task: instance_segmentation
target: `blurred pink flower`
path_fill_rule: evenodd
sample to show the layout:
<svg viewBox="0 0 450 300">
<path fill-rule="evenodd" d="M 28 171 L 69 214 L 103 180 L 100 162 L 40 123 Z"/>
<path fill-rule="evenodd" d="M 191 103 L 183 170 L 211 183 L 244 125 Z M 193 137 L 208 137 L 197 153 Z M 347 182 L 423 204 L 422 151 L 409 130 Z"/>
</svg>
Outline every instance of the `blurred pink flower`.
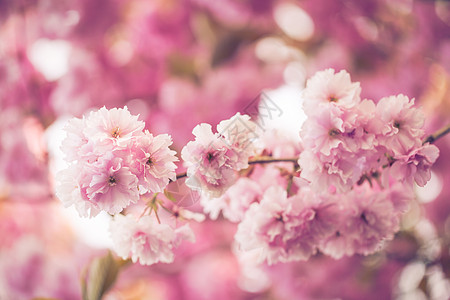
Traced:
<svg viewBox="0 0 450 300">
<path fill-rule="evenodd" d="M 261 187 L 257 182 L 245 177 L 241 177 L 219 198 L 208 199 L 204 197 L 201 198 L 201 203 L 205 213 L 208 213 L 211 219 L 216 220 L 221 212 L 226 219 L 232 222 L 239 222 L 243 220 L 245 212 L 253 202 L 259 202 L 259 200 L 262 195 Z"/>
<path fill-rule="evenodd" d="M 366 255 L 373 253 L 381 248 L 384 241 L 392 239 L 395 233 L 399 228 L 399 211 L 395 209 L 394 203 L 391 199 L 390 190 L 378 191 L 373 191 L 367 183 L 365 185 L 358 187 L 343 196 L 340 205 L 340 211 L 339 221 L 336 225 L 334 233 L 320 243 L 319 249 L 324 253 L 338 259 L 345 255 L 349 256 L 355 253 Z M 396 190 L 393 195 L 397 195 Z"/>
<path fill-rule="evenodd" d="M 334 69 L 326 69 L 326 70 L 318 72 L 307 81 L 306 87 L 303 92 L 302 97 L 304 100 L 303 104 L 306 114 L 312 114 L 318 106 L 324 106 L 328 108 L 331 106 L 339 107 L 345 109 L 349 109 L 355 106 L 359 103 L 361 90 L 359 82 L 352 83 L 349 75 L 344 69 L 337 73 L 336 74 Z"/>
<path fill-rule="evenodd" d="M 194 242 L 195 238 L 193 232 L 187 224 L 175 229 L 166 224 L 159 224 L 154 217 L 148 215 L 144 216 L 137 220 L 133 216 L 129 215 L 125 216 L 121 215 L 116 215 L 110 226 L 110 230 L 114 245 L 114 249 L 118 255 L 125 259 L 131 257 L 133 262 L 138 262 L 143 265 L 150 265 L 158 262 L 169 263 L 173 262 L 174 258 L 173 249 L 177 247 L 184 240 Z"/>
<path fill-rule="evenodd" d="M 315 216 L 314 210 L 303 206 L 302 201 L 295 197 L 287 198 L 287 192 L 280 187 L 275 186 L 266 190 L 260 203 L 255 203 L 251 204 L 244 217 L 243 221 L 238 225 L 238 229 L 235 236 L 239 249 L 246 251 L 254 250 L 259 251 L 258 263 L 266 262 L 270 265 L 276 263 L 303 260 L 307 259 L 316 252 L 317 236 L 312 235 L 310 229 L 310 222 L 314 220 Z"/>
</svg>

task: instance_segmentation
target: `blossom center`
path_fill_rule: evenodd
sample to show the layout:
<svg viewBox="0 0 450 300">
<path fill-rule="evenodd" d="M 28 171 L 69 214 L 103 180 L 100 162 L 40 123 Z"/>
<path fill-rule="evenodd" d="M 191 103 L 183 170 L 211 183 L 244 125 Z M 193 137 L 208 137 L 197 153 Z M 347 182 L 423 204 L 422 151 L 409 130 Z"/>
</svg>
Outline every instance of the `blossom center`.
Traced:
<svg viewBox="0 0 450 300">
<path fill-rule="evenodd" d="M 213 160 L 214 156 L 211 152 L 208 152 L 207 155 L 207 157 L 206 157 L 209 163 L 210 162 Z"/>
<path fill-rule="evenodd" d="M 328 98 L 328 101 L 331 102 L 338 102 L 339 99 L 335 96 L 334 95 L 330 95 Z"/>
<path fill-rule="evenodd" d="M 366 214 L 363 212 L 360 216 L 360 218 L 365 222 L 363 223 L 369 224 L 369 222 L 368 222 Z"/>
<path fill-rule="evenodd" d="M 108 184 L 111 186 L 113 186 L 117 184 L 117 181 L 115 177 L 114 176 L 110 176 L 108 179 Z"/>
<path fill-rule="evenodd" d="M 338 129 L 332 128 L 334 129 L 330 129 L 328 133 L 329 136 L 332 137 L 336 136 L 340 134 L 340 131 Z"/>
<path fill-rule="evenodd" d="M 112 131 L 111 134 L 113 138 L 116 138 L 120 136 L 120 131 L 119 127 L 115 127 Z"/>
<path fill-rule="evenodd" d="M 398 129 L 400 129 L 401 124 L 400 123 L 399 121 L 394 121 L 393 126 L 394 127 Z"/>
</svg>

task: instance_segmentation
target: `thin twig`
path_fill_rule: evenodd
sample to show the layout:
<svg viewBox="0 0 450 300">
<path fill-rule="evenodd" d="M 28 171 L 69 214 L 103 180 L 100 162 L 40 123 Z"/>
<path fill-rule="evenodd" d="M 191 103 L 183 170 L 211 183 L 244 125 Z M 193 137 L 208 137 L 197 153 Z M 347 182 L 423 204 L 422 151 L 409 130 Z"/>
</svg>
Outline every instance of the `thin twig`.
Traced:
<svg viewBox="0 0 450 300">
<path fill-rule="evenodd" d="M 188 173 L 184 172 L 176 175 L 176 179 L 178 179 L 183 178 L 187 176 L 187 174 Z"/>
<path fill-rule="evenodd" d="M 428 136 L 423 142 L 423 144 L 428 143 L 433 143 L 450 132 L 450 124 L 448 124 L 448 125 L 438 130 L 434 133 Z"/>
<path fill-rule="evenodd" d="M 248 165 L 259 164 L 273 163 L 282 162 L 291 162 L 295 164 L 295 166 L 298 166 L 298 157 L 284 158 L 275 158 L 268 156 L 264 156 L 251 160 L 249 160 Z M 423 142 L 423 144 L 428 143 L 433 143 L 447 134 L 450 133 L 450 124 L 429 135 Z M 177 174 L 176 177 L 178 179 L 183 178 L 187 176 L 186 172 L 182 172 L 184 173 Z"/>
<path fill-rule="evenodd" d="M 287 158 L 282 158 L 264 157 L 259 157 L 259 158 L 254 160 L 250 160 L 248 163 L 249 165 L 256 164 L 274 163 L 279 162 L 292 162 L 296 164 L 297 164 L 298 158 L 299 157 Z"/>
<path fill-rule="evenodd" d="M 297 165 L 298 157 L 288 158 L 275 158 L 268 156 L 264 156 L 260 157 L 257 157 L 259 158 L 253 160 L 249 160 L 248 165 L 259 164 L 274 163 L 279 162 L 292 162 L 296 165 Z M 188 173 L 184 172 L 176 175 L 176 179 L 178 179 L 183 178 L 187 176 L 187 174 Z"/>
</svg>

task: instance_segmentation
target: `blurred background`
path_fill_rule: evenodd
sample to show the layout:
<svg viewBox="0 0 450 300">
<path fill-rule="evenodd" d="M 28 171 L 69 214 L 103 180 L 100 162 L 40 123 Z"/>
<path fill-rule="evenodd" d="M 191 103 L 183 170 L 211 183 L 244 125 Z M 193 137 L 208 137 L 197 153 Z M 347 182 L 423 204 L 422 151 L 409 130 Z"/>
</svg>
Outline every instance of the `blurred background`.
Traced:
<svg viewBox="0 0 450 300">
<path fill-rule="evenodd" d="M 301 1 L 267 0 L 0 0 L 0 300 L 41 298 L 81 299 L 81 282 L 94 259 L 104 256 L 111 243 L 108 231 L 108 216 L 102 215 L 90 220 L 82 219 L 71 209 L 65 209 L 53 195 L 54 172 L 64 167 L 58 145 L 64 137 L 61 130 L 68 118 L 81 116 L 92 109 L 128 106 L 132 114 L 138 114 L 152 133 L 171 133 L 177 153 L 191 139 L 193 127 L 202 122 L 213 124 L 245 110 L 264 93 L 286 113 L 276 125 L 296 137 L 303 118 L 299 103 L 299 94 L 309 76 L 325 68 L 346 69 L 355 81 L 361 81 L 363 98 L 378 100 L 382 97 L 402 93 L 414 99 L 426 112 L 426 132 L 431 133 L 450 122 L 450 2 L 426 0 L 305 0 Z M 357 256 L 336 260 L 318 254 L 307 262 L 282 264 L 254 269 L 245 268 L 234 256 L 231 245 L 237 225 L 221 219 L 192 225 L 198 239 L 195 244 L 182 245 L 173 264 L 159 264 L 148 267 L 129 265 L 123 267 L 114 286 L 105 294 L 104 299 L 446 299 L 450 296 L 450 184 L 450 140 L 448 136 L 436 142 L 442 153 L 434 167 L 431 181 L 423 188 L 416 188 L 417 200 L 403 219 L 401 232 L 381 252 L 367 257 Z"/>
</svg>

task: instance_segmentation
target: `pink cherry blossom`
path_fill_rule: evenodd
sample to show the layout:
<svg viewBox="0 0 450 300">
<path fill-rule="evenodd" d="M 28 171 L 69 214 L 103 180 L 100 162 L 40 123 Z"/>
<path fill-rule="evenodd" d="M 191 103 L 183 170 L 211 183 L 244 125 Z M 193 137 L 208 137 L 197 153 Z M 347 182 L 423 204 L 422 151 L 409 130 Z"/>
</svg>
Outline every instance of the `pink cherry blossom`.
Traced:
<svg viewBox="0 0 450 300">
<path fill-rule="evenodd" d="M 303 91 L 304 107 L 306 113 L 309 114 L 313 113 L 316 108 L 321 105 L 325 105 L 327 107 L 334 106 L 346 109 L 354 107 L 360 100 L 360 95 L 361 91 L 360 84 L 351 82 L 350 76 L 344 69 L 337 73 L 332 69 L 326 69 L 326 70 L 318 72 L 307 81 L 306 89 Z"/>
<path fill-rule="evenodd" d="M 86 122 L 86 118 L 73 118 L 69 120 L 68 119 L 67 124 L 64 128 L 66 132 L 66 138 L 62 141 L 61 149 L 65 156 L 66 161 L 71 162 L 78 160 L 83 156 L 89 155 L 93 150 L 93 142 L 89 143 L 89 139 L 85 136 Z M 85 149 L 89 147 L 92 149 Z"/>
<path fill-rule="evenodd" d="M 229 119 L 221 121 L 217 126 L 217 131 L 227 145 L 229 145 L 237 155 L 230 156 L 231 159 L 235 159 L 237 161 L 233 161 L 233 166 L 237 171 L 248 167 L 248 159 L 256 153 L 256 140 L 260 135 L 257 125 L 252 121 L 250 121 L 250 116 L 238 113 Z"/>
<path fill-rule="evenodd" d="M 173 262 L 174 258 L 173 250 L 184 240 L 194 242 L 195 238 L 193 232 L 187 224 L 175 229 L 166 224 L 159 224 L 153 216 L 146 215 L 137 220 L 131 215 L 124 216 L 119 214 L 115 216 L 111 224 L 110 229 L 111 234 L 114 244 L 114 249 L 118 255 L 125 259 L 131 258 L 133 262 L 138 262 L 143 265 L 151 265 L 159 262 L 168 263 Z"/>
<path fill-rule="evenodd" d="M 413 107 L 414 103 L 414 99 L 410 99 L 406 96 L 401 94 L 396 96 L 385 97 L 380 100 L 377 105 L 377 111 L 376 118 L 382 122 L 382 126 L 379 130 L 379 134 L 378 138 L 381 144 L 385 146 L 389 151 L 395 154 L 405 154 L 414 147 L 420 147 L 424 132 L 422 128 L 424 123 L 424 114 L 417 108 Z"/>
<path fill-rule="evenodd" d="M 85 217 L 94 217 L 100 213 L 100 208 L 90 201 L 87 195 L 86 186 L 82 186 L 83 179 L 88 177 L 87 170 L 82 168 L 81 165 L 74 164 L 56 174 L 58 180 L 55 189 L 56 195 L 65 207 L 71 207 L 73 204 L 80 216 Z"/>
<path fill-rule="evenodd" d="M 166 134 L 155 136 L 148 132 L 142 132 L 144 123 L 137 120 L 138 116 L 133 116 L 128 112 L 127 108 L 107 110 L 103 107 L 99 111 L 91 112 L 88 117 L 81 119 L 73 118 L 66 127 L 67 136 L 63 143 L 62 150 L 67 152 L 66 160 L 71 164 L 67 169 L 61 172 L 56 185 L 56 194 L 66 206 L 74 205 L 82 216 L 95 216 L 102 210 L 112 214 L 120 213 L 127 206 L 138 201 L 141 194 L 149 192 L 162 192 L 169 182 L 176 179 L 176 167 L 174 163 L 177 159 L 174 152 L 169 147 L 172 143 L 171 137 Z"/>
<path fill-rule="evenodd" d="M 300 196 L 295 196 L 288 198 L 286 192 L 281 187 L 275 186 L 268 189 L 264 194 L 260 203 L 254 203 L 250 206 L 245 215 L 243 221 L 239 224 L 235 239 L 240 249 L 246 251 L 259 251 L 259 262 L 266 262 L 270 265 L 279 262 L 284 262 L 306 260 L 316 252 L 316 247 L 320 238 L 330 231 L 330 224 L 326 224 L 332 220 L 330 218 L 327 222 L 327 212 L 322 217 L 318 217 L 323 214 L 318 212 L 319 210 L 326 211 L 326 209 L 319 209 L 319 206 L 305 204 Z"/>
<path fill-rule="evenodd" d="M 381 191 L 372 191 L 368 183 L 353 190 L 345 195 L 340 206 L 341 213 L 339 217 L 340 221 L 336 225 L 335 231 L 331 235 L 320 242 L 319 248 L 322 252 L 335 258 L 340 258 L 345 255 L 349 256 L 355 253 L 366 255 L 370 254 L 378 250 L 382 247 L 384 241 L 392 239 L 394 234 L 399 229 L 399 213 L 395 208 L 391 198 L 389 190 Z"/>
<path fill-rule="evenodd" d="M 103 157 L 90 168 L 89 173 L 90 176 L 86 178 L 86 182 L 81 181 L 81 186 L 86 187 L 86 193 L 89 200 L 101 210 L 103 210 L 111 214 L 116 214 L 120 212 L 131 203 L 135 203 L 139 200 L 138 179 L 130 170 L 129 168 L 123 165 L 123 160 L 119 157 L 114 157 L 112 153 L 104 157 Z"/>
<path fill-rule="evenodd" d="M 430 169 L 439 156 L 439 149 L 433 145 L 427 144 L 425 145 L 414 149 L 405 155 L 399 155 L 394 157 L 395 161 L 389 170 L 390 175 L 395 178 L 411 183 L 414 181 L 420 186 L 424 186 L 429 181 L 431 177 Z"/>
<path fill-rule="evenodd" d="M 327 156 L 331 155 L 331 150 L 336 148 L 343 143 L 341 135 L 344 131 L 344 122 L 341 110 L 332 107 L 328 108 L 319 108 L 315 110 L 315 114 L 307 119 L 304 124 L 301 131 L 301 136 L 304 147 L 316 153 L 321 153 Z"/>
<path fill-rule="evenodd" d="M 268 129 L 263 132 L 259 140 L 261 145 L 259 147 L 264 149 L 264 153 L 273 157 L 291 157 L 298 156 L 302 150 L 303 144 L 299 143 L 298 137 L 295 139 L 289 134 L 280 129 L 272 128 L 274 129 Z"/>
<path fill-rule="evenodd" d="M 225 218 L 232 222 L 241 222 L 246 211 L 252 202 L 258 202 L 262 194 L 261 187 L 257 182 L 245 177 L 240 177 L 238 181 L 229 188 L 220 198 L 208 199 L 204 197 L 201 198 L 201 202 L 205 213 L 209 213 L 210 219 L 216 220 L 221 212 Z"/>
<path fill-rule="evenodd" d="M 169 180 L 176 181 L 176 176 L 175 169 L 177 168 L 174 162 L 178 160 L 175 155 L 177 153 L 169 148 L 172 143 L 171 137 L 169 135 L 165 134 L 154 136 L 150 133 L 147 130 L 144 135 L 138 138 L 132 148 L 132 151 L 134 155 L 132 167 L 132 172 L 138 176 L 139 182 L 139 190 L 141 194 L 148 192 L 156 193 L 157 192 L 162 192 L 169 182 Z"/>
<path fill-rule="evenodd" d="M 120 146 L 126 146 L 127 142 L 133 137 L 139 136 L 143 135 L 143 130 L 145 125 L 143 121 L 138 121 L 138 116 L 131 115 L 126 106 L 122 109 L 114 108 L 108 110 L 104 107 L 97 111 L 91 112 L 86 121 L 86 126 L 85 133 L 88 138 L 98 142 L 102 141 L 111 142 L 115 145 Z"/>
<path fill-rule="evenodd" d="M 123 166 L 123 160 L 111 153 L 99 159 L 95 164 L 89 165 L 72 165 L 58 174 L 59 180 L 56 189 L 56 194 L 64 204 L 66 206 L 74 205 L 81 216 L 87 216 L 91 217 L 95 216 L 101 211 L 105 211 L 111 214 L 116 214 L 120 212 L 129 205 L 139 200 L 139 192 L 137 186 L 138 181 L 136 176 L 132 173 L 128 167 Z"/>
<path fill-rule="evenodd" d="M 221 196 L 237 179 L 236 170 L 233 169 L 233 160 L 229 159 L 237 154 L 220 138 L 218 134 L 214 134 L 211 129 L 211 125 L 204 123 L 196 126 L 193 130 L 195 137 L 195 141 L 191 141 L 182 149 L 181 154 L 184 164 L 187 168 L 187 177 L 186 183 L 191 189 L 200 190 L 208 196 L 212 198 Z"/>
<path fill-rule="evenodd" d="M 331 186 L 342 192 L 350 190 L 352 186 L 356 183 L 364 168 L 365 164 L 365 157 L 357 157 L 353 154 L 348 152 L 343 152 L 338 156 L 329 158 L 319 155 L 305 149 L 300 155 L 298 162 L 300 166 L 301 170 L 300 176 L 311 183 L 311 187 L 316 191 L 327 191 Z"/>
</svg>

